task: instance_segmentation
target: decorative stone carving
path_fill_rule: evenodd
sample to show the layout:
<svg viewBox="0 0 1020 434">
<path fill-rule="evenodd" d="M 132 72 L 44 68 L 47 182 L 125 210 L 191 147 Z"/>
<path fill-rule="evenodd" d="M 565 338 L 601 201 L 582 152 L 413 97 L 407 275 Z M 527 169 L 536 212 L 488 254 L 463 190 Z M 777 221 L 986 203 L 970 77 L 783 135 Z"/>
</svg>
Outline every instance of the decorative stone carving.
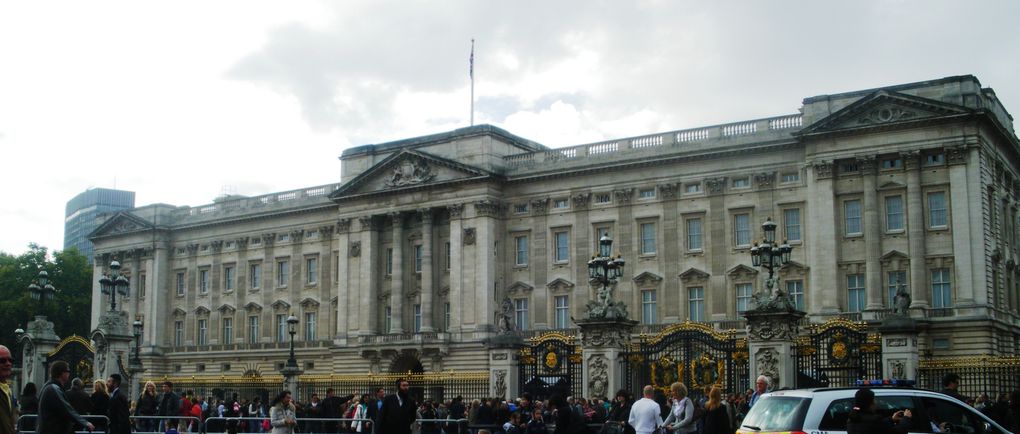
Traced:
<svg viewBox="0 0 1020 434">
<path fill-rule="evenodd" d="M 776 176 L 775 172 L 762 172 L 754 175 L 753 178 L 756 184 L 757 188 L 762 189 L 766 189 L 770 188 L 774 185 Z"/>
<path fill-rule="evenodd" d="M 909 316 L 909 308 L 911 304 L 911 296 L 906 289 L 906 285 L 900 285 L 894 296 L 894 312 L 896 315 Z"/>
<path fill-rule="evenodd" d="M 900 152 L 900 156 L 903 161 L 905 169 L 910 170 L 916 169 L 920 167 L 921 163 L 920 158 L 920 150 L 911 150 L 909 151 L 904 151 Z"/>
<path fill-rule="evenodd" d="M 543 198 L 541 199 L 535 199 L 530 202 L 530 204 L 533 213 L 537 215 L 540 214 L 545 214 L 548 210 L 549 198 Z"/>
<path fill-rule="evenodd" d="M 243 237 L 239 237 L 235 239 L 235 243 L 237 247 L 237 249 L 246 249 L 249 241 L 249 237 L 245 236 Z"/>
<path fill-rule="evenodd" d="M 32 376 L 34 368 L 35 362 L 34 364 L 35 350 L 34 345 L 31 339 L 23 339 L 23 352 L 24 356 L 23 365 L 26 373 L 25 378 L 29 379 L 33 378 Z"/>
<path fill-rule="evenodd" d="M 904 360 L 900 359 L 894 359 L 890 361 L 891 379 L 905 379 L 906 377 L 905 370 L 906 372 L 906 364 Z"/>
<path fill-rule="evenodd" d="M 613 194 L 617 202 L 622 203 L 626 203 L 630 202 L 633 197 L 634 193 L 634 188 L 626 188 L 624 189 L 618 189 L 613 191 Z"/>
<path fill-rule="evenodd" d="M 472 227 L 470 228 L 464 228 L 463 233 L 463 243 L 466 245 L 474 245 L 476 238 L 476 229 Z"/>
<path fill-rule="evenodd" d="M 429 224 L 433 223 L 433 216 L 431 208 L 422 208 L 417 210 L 417 213 L 422 223 Z"/>
<path fill-rule="evenodd" d="M 617 324 L 612 324 L 612 326 L 606 327 L 582 327 L 581 338 L 582 344 L 587 347 L 603 347 L 626 348 L 630 340 L 630 331 L 628 327 L 621 327 Z"/>
<path fill-rule="evenodd" d="M 509 297 L 504 297 L 500 305 L 500 310 L 495 313 L 497 329 L 497 332 L 501 334 L 510 334 L 514 332 L 515 328 L 513 322 L 513 318 L 514 308 L 513 303 Z"/>
<path fill-rule="evenodd" d="M 588 396 L 592 398 L 606 398 L 609 385 L 609 380 L 608 365 L 604 356 L 599 354 L 592 357 L 589 363 L 588 369 L 589 375 L 589 383 L 588 381 L 589 392 Z"/>
<path fill-rule="evenodd" d="M 505 399 L 507 390 L 506 377 L 507 372 L 504 370 L 495 370 L 494 373 L 494 387 L 493 385 L 494 396 L 501 399 Z"/>
<path fill-rule="evenodd" d="M 400 212 L 391 212 L 386 215 L 390 218 L 390 222 L 393 228 L 399 228 L 403 227 L 403 214 Z"/>
<path fill-rule="evenodd" d="M 865 175 L 874 174 L 875 170 L 878 166 L 876 158 L 873 154 L 868 156 L 863 156 L 856 159 L 858 166 L 860 174 Z"/>
<path fill-rule="evenodd" d="M 673 199 L 677 197 L 679 189 L 677 183 L 669 183 L 665 184 L 660 184 L 657 186 L 659 191 L 659 195 L 664 199 Z"/>
<path fill-rule="evenodd" d="M 710 277 L 710 274 L 701 270 L 692 267 L 680 274 L 681 281 L 686 284 L 698 282 L 702 282 L 706 280 Z"/>
<path fill-rule="evenodd" d="M 498 353 L 494 353 L 491 355 L 491 359 L 494 360 L 507 360 L 508 355 L 504 352 L 500 352 Z"/>
<path fill-rule="evenodd" d="M 654 286 L 660 283 L 663 279 L 662 277 L 651 272 L 646 271 L 639 274 L 632 279 L 635 284 L 639 287 L 645 287 Z"/>
<path fill-rule="evenodd" d="M 573 207 L 578 209 L 582 209 L 587 208 L 590 204 L 591 197 L 591 193 L 578 193 L 571 197 L 573 203 Z"/>
<path fill-rule="evenodd" d="M 768 348 L 761 348 L 756 355 L 755 361 L 759 375 L 764 375 L 770 379 L 769 384 L 780 384 L 780 367 L 778 355 L 774 349 Z"/>
<path fill-rule="evenodd" d="M 320 226 L 318 229 L 320 235 L 322 239 L 327 240 L 332 237 L 336 226 L 329 225 L 324 226 Z"/>
<path fill-rule="evenodd" d="M 870 125 L 902 121 L 913 119 L 917 116 L 916 112 L 905 110 L 899 107 L 881 107 L 866 113 L 858 119 L 857 124 Z"/>
<path fill-rule="evenodd" d="M 572 290 L 575 285 L 571 282 L 562 278 L 557 278 L 550 282 L 546 285 L 548 289 L 551 293 L 567 292 Z"/>
<path fill-rule="evenodd" d="M 210 246 L 214 253 L 215 252 L 220 252 L 222 248 L 223 244 L 223 240 L 215 240 L 211 242 L 210 241 Z"/>
<path fill-rule="evenodd" d="M 348 218 L 339 218 L 336 223 L 336 232 L 339 234 L 346 233 L 350 232 L 352 219 Z"/>
<path fill-rule="evenodd" d="M 813 167 L 815 171 L 817 179 L 828 179 L 833 177 L 834 169 L 834 164 L 830 161 L 820 161 L 814 163 Z"/>
<path fill-rule="evenodd" d="M 273 245 L 276 239 L 276 234 L 274 233 L 267 233 L 261 235 L 263 245 L 266 247 L 269 247 Z"/>
<path fill-rule="evenodd" d="M 518 281 L 507 288 L 507 294 L 512 295 L 516 295 L 520 294 L 525 295 L 529 294 L 533 291 L 534 287 L 523 282 Z"/>
<path fill-rule="evenodd" d="M 447 209 L 451 219 L 460 218 L 462 217 L 463 209 L 463 204 L 451 204 L 447 206 Z"/>
<path fill-rule="evenodd" d="M 789 320 L 780 316 L 765 315 L 757 316 L 744 315 L 748 318 L 748 332 L 751 337 L 762 340 L 790 340 L 796 338 L 797 332 L 796 321 Z"/>
<path fill-rule="evenodd" d="M 385 185 L 389 187 L 397 187 L 412 186 L 422 184 L 432 180 L 436 176 L 424 159 L 416 157 L 410 157 L 398 162 L 385 182 Z"/>
<path fill-rule="evenodd" d="M 201 246 L 197 243 L 191 243 L 186 245 L 187 252 L 189 256 L 193 256 L 196 255 L 200 247 Z"/>
<path fill-rule="evenodd" d="M 364 231 L 369 230 L 374 230 L 375 228 L 374 219 L 372 215 L 366 215 L 364 216 L 359 216 L 358 218 L 359 222 L 360 230 Z"/>
<path fill-rule="evenodd" d="M 949 165 L 953 165 L 966 164 L 967 150 L 966 146 L 952 146 L 945 149 L 947 160 Z"/>
<path fill-rule="evenodd" d="M 129 232 L 141 229 L 141 226 L 134 222 L 125 218 L 120 218 L 108 231 L 113 234 Z"/>
<path fill-rule="evenodd" d="M 473 204 L 477 216 L 487 216 L 491 217 L 498 216 L 500 212 L 502 207 L 500 203 L 495 201 L 489 200 L 481 200 Z"/>
<path fill-rule="evenodd" d="M 299 230 L 295 230 L 291 231 L 290 236 L 292 242 L 297 243 L 302 241 L 305 233 L 303 229 L 297 229 Z"/>
<path fill-rule="evenodd" d="M 725 187 L 727 177 L 716 177 L 714 178 L 709 178 L 705 180 L 706 188 L 708 194 L 718 194 L 722 193 Z"/>
<path fill-rule="evenodd" d="M 95 344 L 94 366 L 96 366 L 98 370 L 97 378 L 106 378 L 106 362 L 110 348 L 107 339 L 102 333 L 97 332 L 93 334 L 92 338 Z"/>
<path fill-rule="evenodd" d="M 349 251 L 349 255 L 352 257 L 360 257 L 361 243 L 360 241 L 354 241 L 350 243 Z"/>
</svg>

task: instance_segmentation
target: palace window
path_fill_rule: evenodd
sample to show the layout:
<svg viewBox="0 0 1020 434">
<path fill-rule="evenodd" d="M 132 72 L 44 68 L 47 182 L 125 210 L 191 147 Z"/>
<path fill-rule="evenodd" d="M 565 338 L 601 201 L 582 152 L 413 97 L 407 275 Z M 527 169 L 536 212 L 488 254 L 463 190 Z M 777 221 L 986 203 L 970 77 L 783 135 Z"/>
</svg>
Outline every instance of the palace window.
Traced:
<svg viewBox="0 0 1020 434">
<path fill-rule="evenodd" d="M 515 238 L 516 253 L 515 256 L 515 264 L 518 266 L 526 266 L 528 263 L 528 236 L 519 236 Z"/>
<path fill-rule="evenodd" d="M 208 345 L 208 319 L 199 319 L 197 322 L 197 345 Z"/>
<path fill-rule="evenodd" d="M 451 326 L 451 304 L 447 301 L 444 305 L 444 331 L 449 331 Z"/>
<path fill-rule="evenodd" d="M 781 174 L 781 183 L 794 183 L 799 182 L 800 179 L 799 172 L 786 172 Z"/>
<path fill-rule="evenodd" d="M 276 314 L 276 342 L 286 342 L 288 333 L 287 314 Z"/>
<path fill-rule="evenodd" d="M 176 292 L 177 296 L 185 296 L 186 287 L 185 272 L 177 272 L 176 275 Z"/>
<path fill-rule="evenodd" d="M 692 287 L 688 289 L 688 303 L 689 319 L 692 321 L 704 321 L 705 315 L 704 287 Z"/>
<path fill-rule="evenodd" d="M 255 315 L 248 316 L 248 344 L 257 344 L 259 341 L 259 316 Z"/>
<path fill-rule="evenodd" d="M 641 320 L 643 324 L 653 324 L 657 323 L 657 295 L 655 290 L 641 290 L 642 306 L 642 318 Z"/>
<path fill-rule="evenodd" d="M 611 203 L 611 193 L 596 193 L 594 196 L 594 204 L 607 204 Z"/>
<path fill-rule="evenodd" d="M 739 313 L 747 311 L 750 306 L 750 302 L 753 291 L 753 284 L 749 283 L 741 283 L 735 285 L 736 301 L 736 312 Z"/>
<path fill-rule="evenodd" d="M 318 258 L 312 257 L 310 258 L 306 258 L 306 284 L 312 285 L 317 283 L 318 279 Z"/>
<path fill-rule="evenodd" d="M 261 264 L 256 263 L 250 265 L 250 285 L 251 289 L 259 289 L 261 281 Z"/>
<path fill-rule="evenodd" d="M 514 213 L 517 214 L 523 214 L 528 212 L 528 205 L 529 204 L 525 203 L 514 204 Z"/>
<path fill-rule="evenodd" d="M 861 312 L 866 305 L 865 282 L 863 274 L 849 274 L 847 277 L 847 296 L 848 300 L 847 309 L 848 312 Z"/>
<path fill-rule="evenodd" d="M 750 246 L 751 240 L 750 215 L 746 213 L 742 213 L 733 215 L 734 229 L 734 242 L 736 247 L 745 247 Z"/>
<path fill-rule="evenodd" d="M 948 216 L 945 192 L 938 192 L 928 193 L 929 228 L 947 228 Z"/>
<path fill-rule="evenodd" d="M 393 249 L 388 247 L 385 251 L 385 275 L 390 277 L 393 273 Z"/>
<path fill-rule="evenodd" d="M 638 193 L 638 198 L 641 199 L 654 199 L 656 196 L 655 189 L 653 188 L 647 188 L 645 189 L 640 189 Z"/>
<path fill-rule="evenodd" d="M 640 226 L 641 241 L 640 239 L 640 253 L 644 255 L 654 255 L 656 252 L 656 238 L 655 223 L 642 223 Z"/>
<path fill-rule="evenodd" d="M 566 231 L 558 231 L 554 233 L 554 243 L 555 257 L 554 255 L 555 262 L 563 263 L 569 261 L 569 233 Z"/>
<path fill-rule="evenodd" d="M 952 307 L 950 277 L 948 268 L 939 268 L 931 271 L 932 308 L 945 308 Z"/>
<path fill-rule="evenodd" d="M 552 208 L 555 209 L 566 209 L 569 207 L 569 203 L 567 198 L 559 198 L 553 200 Z"/>
<path fill-rule="evenodd" d="M 281 260 L 277 262 L 276 283 L 277 287 L 283 287 L 287 286 L 289 279 L 289 260 Z"/>
<path fill-rule="evenodd" d="M 786 283 L 786 291 L 791 302 L 796 308 L 798 310 L 804 311 L 805 308 L 804 303 L 804 288 L 802 280 L 788 280 Z"/>
<path fill-rule="evenodd" d="M 232 318 L 222 318 L 222 344 L 233 344 L 233 331 Z"/>
<path fill-rule="evenodd" d="M 210 282 L 209 277 L 210 279 L 210 274 L 208 269 L 203 269 L 199 271 L 199 286 L 201 294 L 207 294 L 209 291 Z"/>
<path fill-rule="evenodd" d="M 528 330 L 528 299 L 523 298 L 519 298 L 514 300 L 515 320 L 516 325 L 519 330 Z"/>
<path fill-rule="evenodd" d="M 224 276 L 224 290 L 228 292 L 234 290 L 235 270 L 234 266 L 224 266 L 223 270 Z"/>
<path fill-rule="evenodd" d="M 315 312 L 306 312 L 304 316 L 305 316 L 304 327 L 304 341 L 316 341 L 316 324 L 317 316 Z"/>
<path fill-rule="evenodd" d="M 445 266 L 446 270 L 450 270 L 451 266 L 451 243 L 449 242 L 445 242 Z"/>
<path fill-rule="evenodd" d="M 383 324 L 384 333 L 392 333 L 392 310 L 390 306 L 386 306 L 384 309 L 384 326 Z"/>
<path fill-rule="evenodd" d="M 792 209 L 786 209 L 783 211 L 784 215 L 784 233 L 788 241 L 801 241 L 801 214 L 799 208 L 794 208 Z"/>
<path fill-rule="evenodd" d="M 881 169 L 886 170 L 898 169 L 902 168 L 902 159 L 898 158 L 893 158 L 889 159 L 882 160 Z"/>
<path fill-rule="evenodd" d="M 895 196 L 889 196 L 885 198 L 886 224 L 886 232 L 900 231 L 904 230 L 904 213 L 902 196 L 897 195 Z"/>
<path fill-rule="evenodd" d="M 184 334 L 184 322 L 179 320 L 174 322 L 174 345 L 178 347 L 183 346 Z"/>
<path fill-rule="evenodd" d="M 422 325 L 422 311 L 421 304 L 413 304 L 413 333 L 420 333 Z"/>
<path fill-rule="evenodd" d="M 701 190 L 701 184 L 699 183 L 688 183 L 684 185 L 684 192 L 687 194 L 695 194 L 700 192 Z"/>
<path fill-rule="evenodd" d="M 138 290 L 137 291 L 139 298 L 144 298 L 146 294 L 146 273 L 139 273 L 137 285 Z"/>
<path fill-rule="evenodd" d="M 687 238 L 687 251 L 699 251 L 703 249 L 702 228 L 702 222 L 701 218 L 691 218 L 686 220 Z"/>
<path fill-rule="evenodd" d="M 555 310 L 554 327 L 558 329 L 564 329 L 569 327 L 569 296 L 565 295 L 560 296 L 555 296 L 554 300 L 555 306 L 554 305 Z"/>
<path fill-rule="evenodd" d="M 732 179 L 732 188 L 747 188 L 750 186 L 750 182 L 749 177 L 741 177 Z"/>
<path fill-rule="evenodd" d="M 901 286 L 906 287 L 906 271 L 891 271 L 887 273 L 887 285 L 888 307 L 895 307 L 895 296 Z"/>
<path fill-rule="evenodd" d="M 945 155 L 942 153 L 934 153 L 925 155 L 925 166 L 936 166 L 945 164 Z"/>
<path fill-rule="evenodd" d="M 861 218 L 861 204 L 860 200 L 848 200 L 844 202 L 844 208 L 845 236 L 862 235 Z"/>
<path fill-rule="evenodd" d="M 424 252 L 423 245 L 417 244 L 413 246 L 414 262 L 414 273 L 421 273 L 423 268 L 423 254 Z"/>
</svg>

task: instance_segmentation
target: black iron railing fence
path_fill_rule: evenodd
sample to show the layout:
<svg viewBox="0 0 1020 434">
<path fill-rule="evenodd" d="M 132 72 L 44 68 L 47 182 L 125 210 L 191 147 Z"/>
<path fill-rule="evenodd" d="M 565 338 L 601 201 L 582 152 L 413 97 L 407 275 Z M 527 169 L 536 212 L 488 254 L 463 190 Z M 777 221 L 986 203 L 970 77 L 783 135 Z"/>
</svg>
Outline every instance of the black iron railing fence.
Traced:
<svg viewBox="0 0 1020 434">
<path fill-rule="evenodd" d="M 966 396 L 975 398 L 985 392 L 993 399 L 1000 393 L 1008 393 L 1016 389 L 1020 389 L 1020 357 L 968 356 L 970 357 L 938 358 L 923 358 L 919 359 L 918 382 L 919 387 L 937 391 L 943 389 L 942 380 L 950 373 L 960 376 L 959 392 Z"/>
</svg>

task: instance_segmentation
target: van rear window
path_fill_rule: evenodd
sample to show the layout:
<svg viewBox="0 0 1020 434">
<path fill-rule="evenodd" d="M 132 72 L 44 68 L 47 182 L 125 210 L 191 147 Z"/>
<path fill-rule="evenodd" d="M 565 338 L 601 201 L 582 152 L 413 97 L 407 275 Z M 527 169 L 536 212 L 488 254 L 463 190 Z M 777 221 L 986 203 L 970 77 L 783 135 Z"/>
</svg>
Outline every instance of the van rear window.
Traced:
<svg viewBox="0 0 1020 434">
<path fill-rule="evenodd" d="M 802 429 L 806 412 L 811 402 L 811 398 L 783 396 L 767 396 L 761 398 L 751 409 L 743 420 L 741 428 L 751 429 L 757 431 L 797 431 Z"/>
</svg>

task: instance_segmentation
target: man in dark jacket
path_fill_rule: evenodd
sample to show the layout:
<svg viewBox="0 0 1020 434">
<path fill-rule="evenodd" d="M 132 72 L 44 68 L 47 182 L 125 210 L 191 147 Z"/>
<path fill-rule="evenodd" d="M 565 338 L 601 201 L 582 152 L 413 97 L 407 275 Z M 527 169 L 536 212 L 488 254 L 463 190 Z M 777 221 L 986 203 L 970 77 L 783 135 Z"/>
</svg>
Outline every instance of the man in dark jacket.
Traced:
<svg viewBox="0 0 1020 434">
<path fill-rule="evenodd" d="M 157 415 L 173 417 L 179 416 L 180 402 L 179 396 L 173 392 L 173 383 L 170 381 L 165 381 L 162 386 L 163 388 L 163 395 L 157 408 Z M 159 431 L 164 432 L 166 431 L 166 420 L 161 420 L 160 423 Z"/>
<path fill-rule="evenodd" d="M 131 423 L 129 419 L 129 401 L 127 397 L 127 393 L 121 389 L 122 377 L 120 374 L 112 373 L 107 380 L 107 384 L 108 390 L 111 390 L 110 397 L 110 403 L 107 415 L 109 419 L 109 434 L 130 434 L 131 430 Z"/>
<path fill-rule="evenodd" d="M 64 391 L 64 385 L 70 380 L 70 370 L 68 364 L 63 361 L 54 361 L 50 367 L 50 381 L 44 385 L 41 391 L 37 424 L 36 429 L 36 434 L 66 434 L 72 431 L 76 424 L 91 431 L 95 428 L 92 423 L 88 422 L 78 413 L 74 409 L 67 400 Z"/>
<path fill-rule="evenodd" d="M 383 402 L 385 397 L 385 392 L 383 388 L 378 388 L 375 392 L 375 398 L 370 400 L 367 407 L 366 417 L 372 421 L 368 422 L 371 432 L 376 432 Z"/>
<path fill-rule="evenodd" d="M 854 406 L 848 418 L 847 429 L 847 434 L 906 434 L 910 428 L 912 414 L 910 409 L 898 411 L 890 418 L 884 418 L 875 412 L 875 396 L 873 391 L 867 388 L 862 388 L 855 393 Z"/>
<path fill-rule="evenodd" d="M 396 381 L 397 389 L 396 393 L 388 396 L 384 399 L 378 422 L 379 424 L 377 431 L 378 434 L 411 434 L 411 425 L 415 422 L 417 406 L 414 400 L 409 393 L 410 388 L 409 382 L 401 378 Z"/>
<path fill-rule="evenodd" d="M 80 414 L 91 414 L 92 410 L 92 404 L 91 397 L 84 390 L 84 382 L 79 378 L 74 378 L 71 383 L 71 389 L 65 393 L 66 396 L 69 402 L 76 411 Z"/>
</svg>

